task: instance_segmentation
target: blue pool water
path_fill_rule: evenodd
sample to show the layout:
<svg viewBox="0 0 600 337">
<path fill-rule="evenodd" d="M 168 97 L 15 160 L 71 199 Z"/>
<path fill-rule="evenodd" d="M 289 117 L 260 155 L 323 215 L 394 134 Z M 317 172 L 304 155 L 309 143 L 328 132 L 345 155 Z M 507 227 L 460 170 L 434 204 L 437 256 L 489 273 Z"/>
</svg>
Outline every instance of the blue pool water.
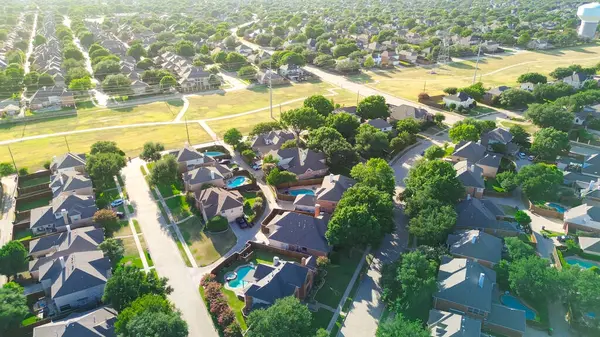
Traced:
<svg viewBox="0 0 600 337">
<path fill-rule="evenodd" d="M 230 287 L 234 289 L 241 288 L 243 287 L 245 282 L 243 280 L 246 275 L 253 269 L 255 269 L 251 266 L 247 265 L 241 267 L 236 270 L 237 277 L 235 279 L 228 281 L 229 288 Z"/>
<path fill-rule="evenodd" d="M 565 261 L 570 265 L 576 265 L 584 269 L 588 269 L 594 266 L 596 266 L 600 267 L 600 264 L 596 263 L 592 261 L 586 260 L 571 256 L 567 257 L 565 257 Z"/>
<path fill-rule="evenodd" d="M 229 180 L 228 180 L 226 184 L 228 188 L 235 188 L 241 186 L 245 183 L 246 179 L 246 177 L 242 176 L 238 176 Z"/>
<path fill-rule="evenodd" d="M 506 295 L 501 295 L 501 301 L 504 305 L 514 309 L 524 310 L 526 314 L 526 319 L 529 320 L 534 320 L 536 316 L 536 313 L 530 308 L 524 304 L 517 298 L 513 296 L 504 294 Z"/>
<path fill-rule="evenodd" d="M 296 189 L 294 190 L 290 190 L 289 193 L 290 195 L 295 196 L 301 195 L 304 194 L 311 195 L 315 195 L 314 191 L 310 189 Z"/>
<path fill-rule="evenodd" d="M 208 152 L 204 152 L 204 154 L 210 157 L 213 157 L 223 155 L 226 153 L 215 151 L 206 151 Z"/>
<path fill-rule="evenodd" d="M 553 208 L 558 212 L 561 213 L 565 213 L 566 209 L 560 205 L 555 203 L 548 203 L 547 205 Z"/>
</svg>

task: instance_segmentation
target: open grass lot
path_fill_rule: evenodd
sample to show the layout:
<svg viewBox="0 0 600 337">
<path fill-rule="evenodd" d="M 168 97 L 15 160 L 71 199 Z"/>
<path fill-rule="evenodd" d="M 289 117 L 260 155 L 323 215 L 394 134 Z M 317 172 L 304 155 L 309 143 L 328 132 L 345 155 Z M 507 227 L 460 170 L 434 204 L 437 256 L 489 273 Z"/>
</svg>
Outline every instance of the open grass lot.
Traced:
<svg viewBox="0 0 600 337">
<path fill-rule="evenodd" d="M 539 130 L 539 127 L 536 126 L 530 123 L 516 123 L 501 119 L 498 123 L 502 126 L 506 128 L 510 128 L 511 127 L 517 125 L 521 126 L 527 133 L 532 134 L 533 134 Z"/>
<path fill-rule="evenodd" d="M 230 307 L 235 314 L 236 315 L 236 319 L 240 325 L 240 326 L 244 332 L 248 328 L 244 317 L 242 313 L 242 309 L 244 308 L 244 301 L 240 300 L 233 291 L 223 288 L 222 292 L 225 296 Z"/>
<path fill-rule="evenodd" d="M 218 120 L 206 121 L 210 128 L 221 138 L 225 131 L 231 128 L 236 128 L 244 134 L 249 133 L 255 124 L 272 121 L 269 108 L 268 93 L 266 93 L 266 101 L 261 101 L 261 105 L 257 107 L 249 107 L 246 105 L 235 106 L 244 108 L 239 111 L 227 113 L 228 115 L 245 112 L 261 108 L 266 108 L 265 110 L 241 116 Z M 337 95 L 325 97 L 333 99 L 334 104 L 340 104 L 340 106 L 352 106 L 356 105 L 357 95 L 346 90 L 337 88 L 335 91 Z M 278 120 L 281 112 L 301 107 L 303 104 L 303 100 L 284 105 L 281 105 L 281 110 L 275 98 L 275 89 L 274 91 L 273 117 Z M 298 97 L 307 97 L 316 94 L 329 94 L 329 92 L 317 91 L 307 93 L 303 92 L 303 96 Z M 186 116 L 192 110 L 191 106 Z M 360 95 L 359 99 L 364 98 Z M 239 91 L 234 92 L 239 94 Z"/>
<path fill-rule="evenodd" d="M 338 255 L 337 258 L 331 258 L 331 263 L 326 269 L 327 273 L 324 284 L 317 292 L 314 299 L 319 302 L 333 307 L 337 307 L 343 295 L 362 256 L 362 252 L 359 250 L 353 250 L 349 252 L 333 252 Z"/>
<path fill-rule="evenodd" d="M 97 141 L 106 140 L 115 141 L 122 150 L 129 156 L 134 157 L 139 155 L 146 141 L 161 141 L 167 149 L 181 147 L 187 140 L 185 124 L 176 124 L 174 125 L 165 125 L 109 130 L 71 135 L 66 137 L 71 151 L 77 153 L 88 152 L 91 145 Z M 68 151 L 64 137 L 60 136 L 18 142 L 10 145 L 15 160 L 18 167 L 27 167 L 32 172 L 42 168 L 44 161 L 51 160 L 52 156 L 63 154 Z M 195 144 L 210 141 L 210 136 L 196 123 L 189 123 L 188 126 L 191 143 Z M 0 146 L 0 162 L 11 162 L 10 155 L 7 146 Z"/>
<path fill-rule="evenodd" d="M 116 238 L 119 237 L 123 237 L 132 235 L 132 233 L 131 229 L 127 220 L 121 220 L 119 222 L 121 226 L 119 230 L 115 232 L 114 232 L 112 236 Z"/>
<path fill-rule="evenodd" d="M 185 196 L 177 196 L 164 200 L 170 210 L 173 217 L 176 222 L 184 219 L 192 215 L 192 212 L 190 206 L 187 202 Z"/>
<path fill-rule="evenodd" d="M 267 86 L 256 86 L 248 89 L 228 92 L 222 94 L 202 95 L 189 97 L 190 105 L 189 110 L 185 113 L 188 120 L 202 119 L 219 117 L 264 108 L 269 106 L 269 91 Z M 273 104 L 274 108 L 280 104 L 293 100 L 307 97 L 316 94 L 326 95 L 331 94 L 327 89 L 336 88 L 326 82 L 312 81 L 298 84 L 277 86 L 273 87 Z"/>
<path fill-rule="evenodd" d="M 577 47 L 545 51 L 521 51 L 517 53 L 497 55 L 487 55 L 479 61 L 477 76 L 477 81 L 482 81 L 487 88 L 501 85 L 514 85 L 519 75 L 528 72 L 539 72 L 546 75 L 557 67 L 578 64 L 585 66 L 591 66 L 597 64 L 600 60 L 600 46 L 589 46 L 587 47 Z M 385 71 L 368 72 L 351 77 L 355 82 L 365 83 L 370 86 L 397 96 L 416 101 L 419 93 L 425 90 L 431 95 L 443 94 L 442 90 L 447 87 L 463 87 L 472 84 L 476 60 L 465 61 L 452 63 L 445 66 L 428 69 L 418 67 L 412 68 L 407 68 Z M 435 74 L 430 73 L 434 69 Z"/>
<path fill-rule="evenodd" d="M 127 237 L 119 239 L 123 242 L 124 249 L 125 249 L 123 258 L 119 261 L 119 265 L 131 265 L 137 268 L 143 268 L 143 265 L 133 237 Z M 146 249 L 145 241 L 142 236 L 138 236 L 144 252 Z"/>
<path fill-rule="evenodd" d="M 169 121 L 173 120 L 178 113 L 182 104 L 181 100 L 150 103 L 122 109 L 98 108 L 84 109 L 78 110 L 78 115 L 73 117 L 51 118 L 30 123 L 16 124 L 8 124 L 0 125 L 0 140 L 4 140 L 28 136 L 94 128 L 117 125 L 153 122 Z"/>
<path fill-rule="evenodd" d="M 178 225 L 191 252 L 199 266 L 204 266 L 214 262 L 231 249 L 236 244 L 237 239 L 232 230 L 222 233 L 216 234 L 204 232 L 204 226 L 196 216 Z"/>
</svg>

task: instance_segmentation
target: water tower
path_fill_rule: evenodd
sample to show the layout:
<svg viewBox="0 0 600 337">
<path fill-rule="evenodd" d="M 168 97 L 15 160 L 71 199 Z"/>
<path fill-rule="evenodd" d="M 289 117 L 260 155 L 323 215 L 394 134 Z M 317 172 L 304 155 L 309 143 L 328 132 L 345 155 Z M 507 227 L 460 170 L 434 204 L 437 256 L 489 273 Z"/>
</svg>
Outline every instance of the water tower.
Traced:
<svg viewBox="0 0 600 337">
<path fill-rule="evenodd" d="M 585 38 L 593 39 L 595 35 L 596 29 L 600 20 L 600 3 L 595 2 L 582 5 L 578 8 L 577 15 L 582 21 L 578 31 L 578 36 Z"/>
</svg>

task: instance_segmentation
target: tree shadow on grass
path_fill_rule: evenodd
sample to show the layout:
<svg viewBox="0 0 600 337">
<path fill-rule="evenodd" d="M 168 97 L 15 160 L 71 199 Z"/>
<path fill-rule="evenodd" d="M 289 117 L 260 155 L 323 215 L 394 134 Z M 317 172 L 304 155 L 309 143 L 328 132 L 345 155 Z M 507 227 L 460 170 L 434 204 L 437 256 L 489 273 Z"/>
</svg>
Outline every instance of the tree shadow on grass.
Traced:
<svg viewBox="0 0 600 337">
<path fill-rule="evenodd" d="M 459 62 L 455 63 L 449 63 L 448 66 L 453 68 L 462 69 L 475 69 L 475 67 L 471 65 L 467 64 L 463 62 Z"/>
</svg>

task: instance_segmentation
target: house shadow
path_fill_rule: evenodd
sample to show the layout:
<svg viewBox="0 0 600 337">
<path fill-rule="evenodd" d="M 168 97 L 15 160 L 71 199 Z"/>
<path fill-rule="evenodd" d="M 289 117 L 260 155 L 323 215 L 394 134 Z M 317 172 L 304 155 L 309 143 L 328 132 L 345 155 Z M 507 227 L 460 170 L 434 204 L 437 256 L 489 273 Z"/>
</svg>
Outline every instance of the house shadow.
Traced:
<svg viewBox="0 0 600 337">
<path fill-rule="evenodd" d="M 530 52 L 546 55 L 555 56 L 559 56 L 564 55 L 564 52 L 561 50 L 533 50 Z"/>
<path fill-rule="evenodd" d="M 347 76 L 345 77 L 349 80 L 354 81 L 352 82 L 366 83 L 370 83 L 374 82 L 374 81 L 371 76 L 371 75 L 364 73 L 360 73 L 359 75 Z"/>
<path fill-rule="evenodd" d="M 474 69 L 475 67 L 471 65 L 461 62 L 454 62 L 452 63 L 448 63 L 447 66 L 450 67 L 460 69 Z"/>
<path fill-rule="evenodd" d="M 167 103 L 175 107 L 182 107 L 184 104 L 183 100 L 179 99 L 175 99 L 177 100 L 168 100 Z"/>
</svg>

